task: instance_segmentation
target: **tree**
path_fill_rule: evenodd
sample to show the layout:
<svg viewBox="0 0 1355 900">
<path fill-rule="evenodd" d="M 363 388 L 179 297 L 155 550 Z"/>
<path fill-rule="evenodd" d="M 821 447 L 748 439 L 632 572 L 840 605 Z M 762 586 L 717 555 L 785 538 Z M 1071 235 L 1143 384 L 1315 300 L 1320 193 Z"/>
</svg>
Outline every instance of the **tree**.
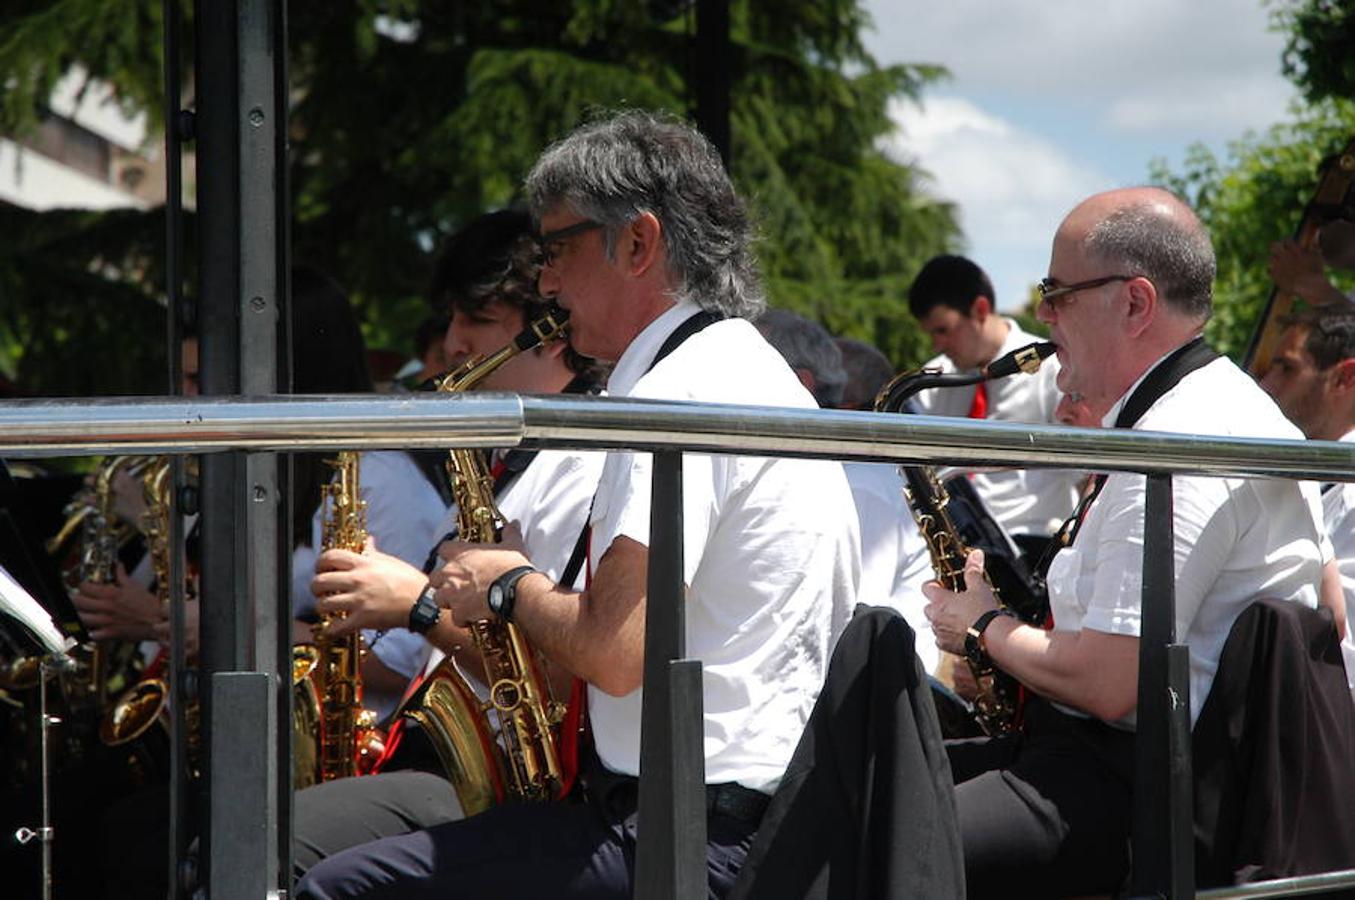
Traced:
<svg viewBox="0 0 1355 900">
<path fill-rule="evenodd" d="M 1272 15 L 1276 28 L 1289 35 L 1282 58 L 1283 72 L 1302 89 L 1306 98 L 1311 101 L 1335 98 L 1355 99 L 1355 7 L 1340 0 L 1278 0 Z"/>
<path fill-rule="evenodd" d="M 402 347 L 424 311 L 421 298 L 438 242 L 473 215 L 514 202 L 524 174 L 544 146 L 600 110 L 634 105 L 686 115 L 692 105 L 691 4 L 682 0 L 618 3 L 607 0 L 499 0 L 477 3 L 437 0 L 335 0 L 289 6 L 294 257 L 330 272 L 351 291 L 373 345 Z M 887 159 L 876 146 L 892 127 L 885 108 L 892 97 L 914 96 L 943 72 L 931 66 L 878 66 L 859 41 L 867 19 L 856 0 L 739 0 L 733 4 L 733 174 L 762 224 L 761 254 L 772 300 L 818 319 L 839 333 L 873 341 L 900 364 L 915 362 L 925 350 L 901 298 L 920 263 L 959 242 L 954 209 L 925 195 L 918 171 Z M 127 108 L 159 117 L 160 0 L 132 0 L 111 6 L 99 0 L 22 1 L 0 11 L 0 73 L 14 86 L 0 106 L 0 130 L 31 126 L 54 82 L 75 63 L 117 87 Z M 157 283 L 140 281 L 154 266 L 119 268 L 119 277 L 150 297 L 161 293 Z M 27 289 L 21 272 L 0 274 L 13 287 L 0 302 L 22 303 Z M 30 364 L 34 387 L 49 393 L 54 373 Z M 70 258 L 72 268 L 90 271 L 95 258 Z M 29 355 L 23 335 L 10 337 Z M 16 321 L 2 308 L 0 321 Z"/>
<path fill-rule="evenodd" d="M 1355 102 L 1331 99 L 1296 111 L 1295 121 L 1274 126 L 1262 135 L 1249 135 L 1230 144 L 1226 162 L 1199 144 L 1190 150 L 1182 172 L 1174 173 L 1158 162 L 1152 175 L 1154 181 L 1179 193 L 1195 208 L 1211 233 L 1218 261 L 1218 275 L 1215 282 L 1215 313 L 1207 332 L 1213 347 L 1240 360 L 1272 288 L 1266 265 L 1270 243 L 1292 235 L 1317 182 L 1319 165 L 1326 156 L 1342 149 L 1355 128 Z"/>
</svg>

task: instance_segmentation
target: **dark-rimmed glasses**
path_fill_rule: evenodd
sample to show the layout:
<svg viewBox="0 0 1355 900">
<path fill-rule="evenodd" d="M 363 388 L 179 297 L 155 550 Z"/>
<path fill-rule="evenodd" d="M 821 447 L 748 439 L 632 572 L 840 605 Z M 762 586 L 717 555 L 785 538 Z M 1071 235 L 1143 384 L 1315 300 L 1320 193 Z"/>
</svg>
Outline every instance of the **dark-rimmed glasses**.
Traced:
<svg viewBox="0 0 1355 900">
<path fill-rule="evenodd" d="M 1062 286 L 1054 278 L 1046 277 L 1039 282 L 1038 287 L 1042 303 L 1055 307 L 1055 301 L 1068 297 L 1077 292 L 1097 288 L 1116 281 L 1128 281 L 1140 276 L 1124 275 L 1110 275 Z"/>
<path fill-rule="evenodd" d="M 536 238 L 540 265 L 550 265 L 555 262 L 556 252 L 556 245 L 568 238 L 592 230 L 603 227 L 602 223 L 589 219 L 585 219 L 581 221 L 562 228 L 540 234 Z"/>
</svg>

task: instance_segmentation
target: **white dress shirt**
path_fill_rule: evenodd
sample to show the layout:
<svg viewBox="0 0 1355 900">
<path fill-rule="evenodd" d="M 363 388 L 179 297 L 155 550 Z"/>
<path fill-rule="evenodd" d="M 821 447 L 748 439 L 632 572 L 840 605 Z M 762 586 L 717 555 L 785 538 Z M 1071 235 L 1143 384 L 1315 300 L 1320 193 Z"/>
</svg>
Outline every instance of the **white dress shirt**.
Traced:
<svg viewBox="0 0 1355 900">
<path fill-rule="evenodd" d="M 1355 483 L 1336 482 L 1322 493 L 1322 504 L 1324 520 L 1339 568 L 1347 616 L 1347 627 L 1342 649 L 1348 681 L 1355 697 L 1355 624 L 1350 617 L 1355 616 Z M 1340 438 L 1344 442 L 1355 442 L 1355 430 Z"/>
<path fill-rule="evenodd" d="M 821 687 L 832 647 L 847 621 L 857 595 L 860 567 L 856 514 L 841 465 L 835 461 L 686 454 L 683 458 L 683 517 L 687 655 L 703 663 L 705 775 L 708 783 L 735 782 L 770 793 L 780 780 Z M 816 408 L 815 402 L 777 353 L 746 320 L 729 319 L 706 326 L 649 369 L 664 340 L 697 309 L 680 303 L 649 324 L 621 355 L 607 387 L 612 396 Z M 649 546 L 651 454 L 615 451 L 607 456 L 592 516 L 592 561 L 596 562 L 619 535 Z M 638 775 L 641 689 L 619 699 L 589 686 L 589 706 L 598 756 L 611 771 Z"/>
<path fill-rule="evenodd" d="M 1209 693 L 1223 645 L 1236 618 L 1253 600 L 1266 596 L 1316 606 L 1325 546 L 1317 485 L 1283 479 L 1173 477 L 1176 638 L 1189 645 L 1192 724 Z M 1146 478 L 1138 474 L 1111 473 L 1090 509 L 1072 546 L 1058 552 L 1047 576 L 1056 631 L 1088 629 L 1114 634 L 1140 636 Z M 1301 440 L 1301 435 L 1250 377 L 1226 359 L 1218 359 L 1184 377 L 1140 418 L 1136 430 Z M 1133 388 L 1106 414 L 1105 425 L 1111 426 Z M 1116 724 L 1131 729 L 1136 718 L 1132 714 Z"/>
<path fill-rule="evenodd" d="M 1074 509 L 1082 473 L 1065 470 L 1024 469 L 978 472 L 973 476 L 973 483 L 991 514 L 1009 534 L 1046 536 L 1055 532 Z M 1019 374 L 986 382 L 985 388 L 988 400 L 986 419 L 1018 423 L 1057 424 L 1055 413 L 1061 394 L 1055 382 L 1060 367 L 1057 358 L 1049 357 L 1034 375 Z M 971 386 L 935 388 L 920 392 L 914 399 L 920 413 L 932 415 L 967 417 L 977 389 Z M 1023 331 L 1014 320 L 1005 319 L 1010 328 L 997 357 L 1043 339 Z M 958 370 L 945 355 L 933 359 L 925 365 L 951 374 Z"/>
<path fill-rule="evenodd" d="M 935 673 L 940 657 L 930 623 L 923 611 L 927 601 L 921 592 L 921 585 L 934 577 L 930 554 L 904 495 L 904 485 L 897 466 L 891 464 L 850 462 L 843 464 L 858 516 L 861 543 L 862 571 L 858 598 L 861 603 L 894 608 L 903 616 L 915 633 L 917 653 L 927 673 Z"/>
</svg>

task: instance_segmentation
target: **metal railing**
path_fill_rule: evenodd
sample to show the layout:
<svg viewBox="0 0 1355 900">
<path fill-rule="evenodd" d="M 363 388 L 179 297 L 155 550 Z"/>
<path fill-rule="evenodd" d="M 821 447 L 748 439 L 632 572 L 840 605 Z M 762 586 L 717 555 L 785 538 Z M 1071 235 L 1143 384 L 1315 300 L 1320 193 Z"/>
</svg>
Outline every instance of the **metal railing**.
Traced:
<svg viewBox="0 0 1355 900">
<path fill-rule="evenodd" d="M 1170 533 L 1152 527 L 1154 516 L 1170 528 L 1171 475 L 1250 476 L 1355 481 L 1355 444 L 1222 438 L 1129 431 L 1081 429 L 910 416 L 618 399 L 483 393 L 460 395 L 154 399 L 140 400 L 24 401 L 0 402 L 0 457 L 127 453 L 283 452 L 349 449 L 541 446 L 655 451 L 655 496 L 679 497 L 682 452 L 782 455 L 882 462 L 1072 468 L 1149 474 L 1148 533 L 1160 535 L 1145 552 L 1145 587 L 1166 585 L 1166 595 L 1145 603 L 1140 667 L 1139 772 L 1172 772 L 1175 778 L 1153 778 L 1152 797 L 1134 816 L 1158 825 L 1135 833 L 1135 892 L 1175 897 L 1193 893 L 1189 780 L 1189 704 L 1167 700 L 1183 679 L 1182 646 L 1175 643 Z M 646 708 L 642 740 L 640 896 L 682 897 L 695 885 L 704 896 L 704 870 L 692 872 L 705 831 L 699 789 L 704 770 L 699 740 L 700 682 L 699 662 L 682 659 L 682 596 L 674 574 L 682 571 L 680 540 L 651 548 L 651 598 L 666 597 L 672 615 L 647 618 Z M 1204 896 L 1255 897 L 1355 886 L 1355 872 L 1338 872 L 1208 892 Z M 656 504 L 655 533 L 681 534 L 681 503 Z M 241 710 L 266 715 L 263 701 L 244 700 Z M 249 733 L 238 717 L 232 723 L 233 734 Z M 660 820 L 645 809 L 667 810 Z M 659 522 L 661 507 L 672 520 Z"/>
</svg>

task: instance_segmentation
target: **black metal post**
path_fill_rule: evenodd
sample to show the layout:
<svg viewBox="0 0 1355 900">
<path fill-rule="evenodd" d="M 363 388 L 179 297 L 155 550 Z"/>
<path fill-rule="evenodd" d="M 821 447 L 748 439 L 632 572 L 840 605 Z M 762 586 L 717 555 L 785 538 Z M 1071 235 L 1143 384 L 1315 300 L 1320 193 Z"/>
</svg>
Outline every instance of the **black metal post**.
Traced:
<svg viewBox="0 0 1355 900">
<path fill-rule="evenodd" d="M 1189 649 L 1175 641 L 1174 527 L 1171 475 L 1147 475 L 1141 635 L 1140 640 L 1133 832 L 1133 868 L 1131 892 L 1134 896 L 1190 897 L 1194 892 L 1193 807 L 1190 731 Z"/>
<path fill-rule="evenodd" d="M 204 456 L 202 467 L 202 639 L 204 743 L 209 749 L 204 780 L 212 789 L 206 798 L 202 852 L 209 894 L 215 898 L 260 896 L 250 881 L 255 873 L 272 890 L 291 866 L 278 856 L 285 845 L 278 837 L 279 797 L 284 790 L 277 734 L 282 691 L 279 611 L 284 592 L 279 577 L 279 536 L 285 533 L 276 456 L 234 453 Z M 281 146 L 285 140 L 286 92 L 279 68 L 285 55 L 282 7 L 276 0 L 221 0 L 197 5 L 197 113 L 200 257 L 200 334 L 202 383 L 205 394 L 270 394 L 277 391 L 277 348 L 286 258 Z M 268 703 L 236 702 L 227 729 L 235 740 L 233 752 L 220 757 L 209 750 L 223 745 L 212 737 L 227 721 L 212 705 L 227 692 L 222 679 L 248 676 L 264 677 Z M 263 838 L 238 845 L 244 834 Z"/>
<path fill-rule="evenodd" d="M 694 69 L 697 127 L 712 143 L 720 154 L 728 172 L 732 164 L 731 96 L 731 82 L 732 78 L 729 0 L 697 0 L 697 14 Z"/>
<path fill-rule="evenodd" d="M 682 489 L 682 454 L 674 450 L 654 453 L 647 593 L 635 897 L 657 900 L 706 897 L 707 893 L 705 789 L 701 661 L 686 659 Z"/>
<path fill-rule="evenodd" d="M 186 710 L 197 686 L 186 677 L 184 587 L 185 573 L 183 519 L 185 493 L 185 469 L 182 456 L 171 456 L 171 498 L 167 539 L 171 548 L 168 576 L 170 580 L 170 650 L 168 682 L 172 718 L 170 753 L 168 874 L 169 896 L 176 899 L 186 897 L 188 876 L 183 864 L 195 829 L 190 819 Z M 168 394 L 182 394 L 182 354 L 184 305 L 183 301 L 182 146 L 192 137 L 186 132 L 190 124 L 181 107 L 180 31 L 182 26 L 179 5 L 175 0 L 165 0 L 163 7 L 163 45 L 165 92 L 166 244 L 165 261 L 167 306 Z"/>
</svg>

